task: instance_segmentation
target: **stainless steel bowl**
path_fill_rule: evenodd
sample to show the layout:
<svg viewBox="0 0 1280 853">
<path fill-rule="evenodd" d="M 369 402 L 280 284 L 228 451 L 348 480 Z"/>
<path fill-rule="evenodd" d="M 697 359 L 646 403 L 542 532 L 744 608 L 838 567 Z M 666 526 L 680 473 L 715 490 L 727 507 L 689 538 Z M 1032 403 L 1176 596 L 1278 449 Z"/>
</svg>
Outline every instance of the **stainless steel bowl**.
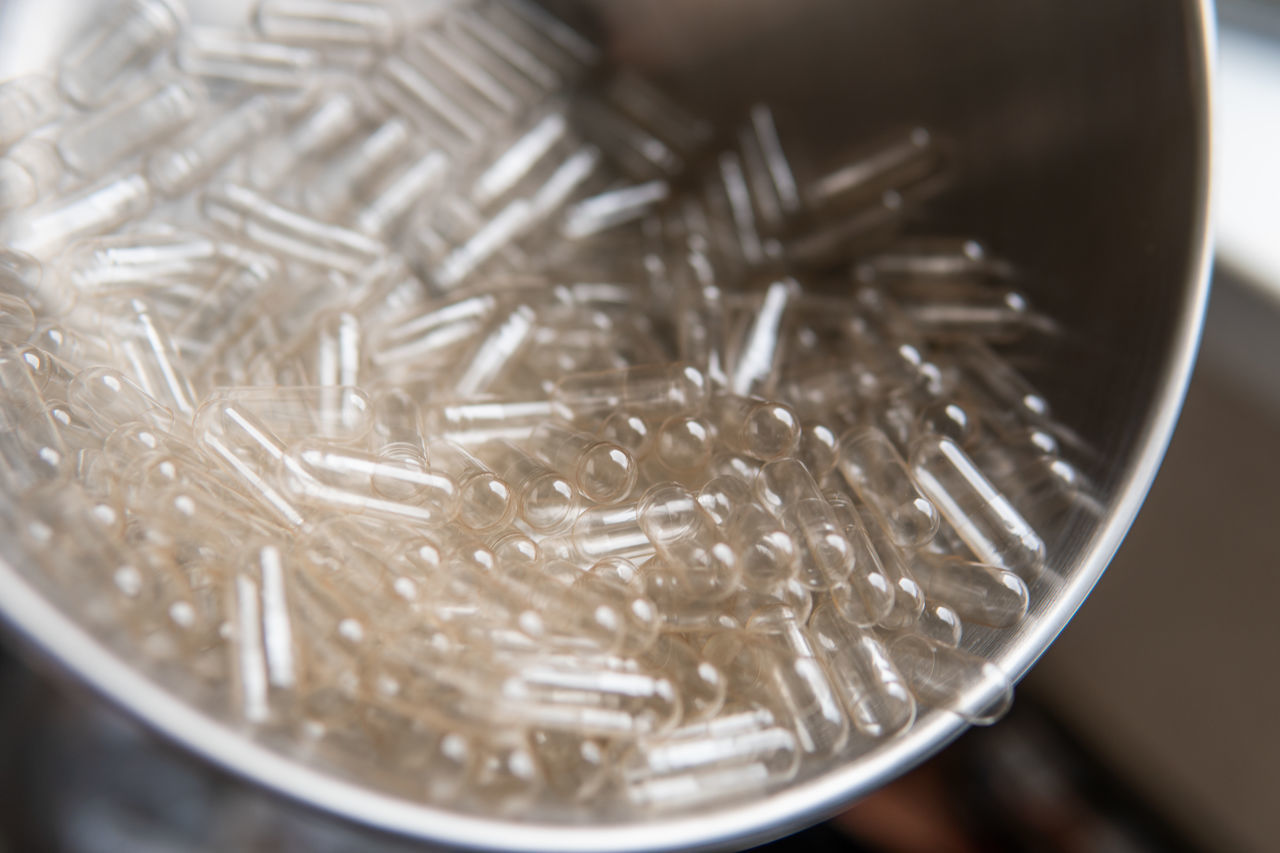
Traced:
<svg viewBox="0 0 1280 853">
<path fill-rule="evenodd" d="M 1078 0 L 1068 3 L 829 0 L 635 0 L 627 4 L 561 4 L 601 21 L 609 48 L 712 115 L 735 117 L 755 97 L 773 101 L 788 144 L 801 160 L 820 162 L 851 142 L 904 122 L 922 122 L 951 140 L 959 182 L 931 216 L 936 230 L 982 236 L 1025 270 L 1031 298 L 1067 326 L 1073 351 L 1034 376 L 1062 417 L 1095 444 L 1106 511 L 1100 522 L 1080 517 L 1064 529 L 1045 531 L 1054 570 L 1033 589 L 1034 610 L 1019 630 L 969 640 L 1016 678 L 1025 673 L 1067 622 L 1103 572 L 1142 503 L 1170 437 L 1193 361 L 1207 292 L 1210 74 L 1213 35 L 1209 0 Z M 270 745 L 160 688 L 100 644 L 49 601 L 20 571 L 30 562 L 13 541 L 0 542 L 0 611 L 28 644 L 174 740 L 248 779 L 313 806 L 392 831 L 465 846 L 527 850 L 626 850 L 745 846 L 818 820 L 931 755 L 962 731 L 958 717 L 925 714 L 909 732 L 858 758 L 816 769 L 773 795 L 683 815 L 563 813 L 522 820 L 452 813 L 385 795 L 362 779 L 315 767 L 284 745 Z M 9 0 L 0 11 L 0 76 L 52 65 L 63 43 L 91 18 L 76 0 Z M 195 20 L 243 21 L 242 2 L 195 2 Z M 11 498 L 0 494 L 0 512 L 13 511 Z"/>
</svg>

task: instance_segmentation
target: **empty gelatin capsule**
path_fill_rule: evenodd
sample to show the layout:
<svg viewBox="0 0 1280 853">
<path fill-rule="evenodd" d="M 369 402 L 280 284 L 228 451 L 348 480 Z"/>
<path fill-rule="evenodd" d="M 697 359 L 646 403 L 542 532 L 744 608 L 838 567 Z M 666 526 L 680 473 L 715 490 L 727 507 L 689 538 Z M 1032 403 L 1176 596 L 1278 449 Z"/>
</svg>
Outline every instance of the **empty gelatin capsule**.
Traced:
<svg viewBox="0 0 1280 853">
<path fill-rule="evenodd" d="M 993 723 L 1006 713 L 1012 702 L 1012 685 L 1008 677 L 998 666 L 970 652 L 934 643 L 921 636 L 908 634 L 897 637 L 888 646 L 889 655 L 920 702 L 958 715 L 971 724 L 983 725 Z"/>
<path fill-rule="evenodd" d="M 407 216 L 410 210 L 441 184 L 447 175 L 451 160 L 442 151 L 430 151 L 408 165 L 402 170 L 389 175 L 381 184 L 376 193 L 355 215 L 356 227 L 362 232 L 375 235 L 387 235 Z"/>
<path fill-rule="evenodd" d="M 25 343 L 35 331 L 36 322 L 34 312 L 25 299 L 0 292 L 0 341 L 13 344 Z"/>
<path fill-rule="evenodd" d="M 708 802 L 740 798 L 777 788 L 795 777 L 802 754 L 790 724 L 779 720 L 772 711 L 759 706 L 744 706 L 714 718 L 681 726 L 660 738 L 641 740 L 622 760 L 618 771 L 624 795 L 634 805 L 659 811 L 700 806 Z"/>
<path fill-rule="evenodd" d="M 387 49 L 394 45 L 401 35 L 401 24 L 394 5 L 366 0 L 260 0 L 254 11 L 254 24 L 263 37 L 281 42 L 327 47 L 363 47 Z"/>
<path fill-rule="evenodd" d="M 220 388 L 207 397 L 207 403 L 233 405 L 252 416 L 284 442 L 319 437 L 339 442 L 355 442 L 365 437 L 372 428 L 373 406 L 368 396 L 359 388 L 338 386 L 284 386 L 280 387 L 243 386 Z"/>
<path fill-rule="evenodd" d="M 58 151 L 69 167 L 82 174 L 93 176 L 128 156 L 144 152 L 155 143 L 172 135 L 193 119 L 200 107 L 203 93 L 196 82 L 181 80 L 155 88 L 140 97 L 110 109 L 94 113 L 63 131 L 58 141 Z"/>
<path fill-rule="evenodd" d="M 213 186 L 205 192 L 202 203 L 203 211 L 212 221 L 268 251 L 276 252 L 301 262 L 354 274 L 374 264 L 386 254 L 386 247 L 379 241 L 364 234 L 329 223 L 319 221 L 276 204 L 252 190 L 236 184 L 227 183 Z"/>
<path fill-rule="evenodd" d="M 320 55 L 308 48 L 246 37 L 235 31 L 203 26 L 190 28 L 178 44 L 176 59 L 179 68 L 192 76 L 212 81 L 268 90 L 299 90 L 311 81 L 313 72 L 320 64 Z"/>
<path fill-rule="evenodd" d="M 535 310 L 526 305 L 518 305 L 495 323 L 486 336 L 479 340 L 471 353 L 459 366 L 460 374 L 452 388 L 459 399 L 486 393 L 506 372 L 528 342 L 533 331 L 536 318 Z"/>
<path fill-rule="evenodd" d="M 689 588 L 709 597 L 728 594 L 739 581 L 742 569 L 735 548 L 725 541 L 714 520 L 687 489 L 674 483 L 655 485 L 643 495 L 636 506 L 639 524 L 661 558 L 675 572 L 682 575 Z"/>
<path fill-rule="evenodd" d="M 20 490 L 39 482 L 55 479 L 65 470 L 70 461 L 60 433 L 48 410 L 48 404 L 20 351 L 6 344 L 0 344 L 0 470 L 0 475 L 12 490 Z"/>
<path fill-rule="evenodd" d="M 338 85 L 329 90 L 321 89 L 319 101 L 312 106 L 283 134 L 268 138 L 250 154 L 246 169 L 248 182 L 255 188 L 264 191 L 274 189 L 309 158 L 319 155 L 341 144 L 362 126 L 363 116 L 355 94 L 348 86 Z"/>
<path fill-rule="evenodd" d="M 184 22 L 179 5 L 165 0 L 130 0 L 116 9 L 111 20 L 93 28 L 91 37 L 76 46 L 63 58 L 59 75 L 60 88 L 67 98 L 80 107 L 91 108 L 106 102 L 121 86 L 132 73 L 141 70 L 174 39 Z"/>
<path fill-rule="evenodd" d="M 915 701 L 903 678 L 880 642 L 875 636 L 844 621 L 831 605 L 824 605 L 813 612 L 809 624 L 814 647 L 824 662 L 856 728 L 861 732 L 872 737 L 887 737 L 910 726 L 915 716 Z"/>
<path fill-rule="evenodd" d="M 326 163 L 317 178 L 301 189 L 302 204 L 311 213 L 319 217 L 331 217 L 345 210 L 362 191 L 367 184 L 403 155 L 411 139 L 410 127 L 402 118 L 392 117 L 336 155 L 331 163 Z"/>
<path fill-rule="evenodd" d="M 77 413 L 105 435 L 121 425 L 139 421 L 166 432 L 173 426 L 173 412 L 148 395 L 117 370 L 105 367 L 87 368 L 79 373 L 68 388 L 68 400 Z"/>
<path fill-rule="evenodd" d="M 55 190 L 63 171 L 57 153 L 47 141 L 31 139 L 20 143 L 0 157 L 0 211 L 5 212 L 28 207 Z"/>
<path fill-rule="evenodd" d="M 514 491 L 518 516 L 536 532 L 545 533 L 563 529 L 572 523 L 579 505 L 579 494 L 572 482 L 510 442 L 498 440 L 477 447 L 477 455 Z"/>
<path fill-rule="evenodd" d="M 145 302 L 137 298 L 129 300 L 124 334 L 116 344 L 132 366 L 134 374 L 144 391 L 182 417 L 189 418 L 194 414 L 197 402 L 195 392 L 182 364 L 177 347 L 167 329 Z"/>
<path fill-rule="evenodd" d="M 854 568 L 854 549 L 832 507 L 801 463 L 794 459 L 783 459 L 766 464 L 755 482 L 757 496 L 766 507 L 778 517 L 797 548 L 797 579 L 808 588 L 816 590 L 831 589 L 846 580 Z"/>
<path fill-rule="evenodd" d="M 946 605 L 927 601 L 917 621 L 908 631 L 918 634 L 933 643 L 953 648 L 958 646 L 963 632 L 963 626 L 959 616 L 953 609 Z"/>
<path fill-rule="evenodd" d="M 275 468 L 283 464 L 286 448 L 283 442 L 250 412 L 242 408 L 235 402 L 211 400 L 197 410 L 193 430 L 200 445 L 230 470 L 246 493 L 279 523 L 291 528 L 301 526 L 305 520 L 297 505 L 274 483 Z"/>
<path fill-rule="evenodd" d="M 863 528 L 893 591 L 893 604 L 889 611 L 880 621 L 881 625 L 892 630 L 900 630 L 912 627 L 920 618 L 925 605 L 925 594 L 911 575 L 908 565 L 908 554 L 893 542 L 885 528 L 872 518 Z"/>
<path fill-rule="evenodd" d="M 715 433 L 709 422 L 701 417 L 689 415 L 676 415 L 667 419 L 658 427 L 651 460 L 657 463 L 657 479 L 695 480 L 704 476 L 712 457 L 715 447 Z"/>
<path fill-rule="evenodd" d="M 889 618 L 895 603 L 897 592 L 866 532 L 866 528 L 850 501 L 839 495 L 827 498 L 851 547 L 853 568 L 847 578 L 831 587 L 831 600 L 846 620 L 852 623 L 865 625 L 883 622 Z"/>
<path fill-rule="evenodd" d="M 940 165 L 938 146 L 927 129 L 916 127 L 887 140 L 874 149 L 856 157 L 804 188 L 805 201 L 809 208 L 830 215 L 877 199 L 885 190 L 900 189 L 934 173 Z"/>
<path fill-rule="evenodd" d="M 391 106 L 415 121 L 426 133 L 448 146 L 481 144 L 485 130 L 484 124 L 469 111 L 452 100 L 424 73 L 403 58 L 393 55 L 380 64 L 374 75 L 372 86 L 375 92 Z"/>
<path fill-rule="evenodd" d="M 458 489 L 458 522 L 472 531 L 485 532 L 505 526 L 512 518 L 515 512 L 516 498 L 510 486 L 478 459 L 460 446 L 444 440 L 430 442 L 428 453 L 433 468 L 446 474 L 454 480 Z"/>
<path fill-rule="evenodd" d="M 903 239 L 863 260 L 855 272 L 860 280 L 890 280 L 953 279 L 972 280 L 976 278 L 1008 278 L 1014 271 L 1008 263 L 992 256 L 980 241 L 969 238 L 943 238 Z"/>
<path fill-rule="evenodd" d="M 552 399 L 576 418 L 593 419 L 604 418 L 621 408 L 643 411 L 647 416 L 660 417 L 698 412 L 707 401 L 707 382 L 700 370 L 685 364 L 675 363 L 663 365 L 645 365 L 595 373 L 581 373 L 565 377 L 555 386 Z"/>
<path fill-rule="evenodd" d="M 904 547 L 918 547 L 932 539 L 939 526 L 938 510 L 930 500 L 923 495 L 912 480 L 905 462 L 885 435 L 873 428 L 868 430 L 851 432 L 842 437 L 838 467 L 845 480 L 863 502 L 877 512 L 879 521 L 884 524 L 895 542 Z"/>
<path fill-rule="evenodd" d="M 711 398 L 708 407 L 708 414 L 717 431 L 717 436 L 728 449 L 764 461 L 768 461 L 789 455 L 796 449 L 801 430 L 800 421 L 794 410 L 782 402 L 730 395 L 716 395 Z"/>
<path fill-rule="evenodd" d="M 727 540 L 737 551 L 741 565 L 743 584 L 752 590 L 767 592 L 795 575 L 797 560 L 796 545 L 779 521 L 756 502 L 750 486 L 736 477 L 720 476 L 709 481 L 698 494 L 698 499 L 723 529 Z"/>
<path fill-rule="evenodd" d="M 154 286 L 166 286 L 192 280 L 204 280 L 215 275 L 225 262 L 217 241 L 206 235 L 189 231 L 155 229 L 88 239 L 76 244 L 61 258 L 57 266 L 58 273 L 78 290 L 92 295 L 143 291 Z"/>
<path fill-rule="evenodd" d="M 837 431 L 826 424 L 815 421 L 801 424 L 800 438 L 795 454 L 816 479 L 820 480 L 835 468 L 840 456 L 840 440 Z"/>
<path fill-rule="evenodd" d="M 457 484 L 443 473 L 341 446 L 305 440 L 291 446 L 281 462 L 281 472 L 286 491 L 300 501 L 367 514 L 430 524 L 444 523 L 455 516 L 458 509 L 459 493 Z M 389 491 L 400 493 L 402 489 L 388 489 L 385 484 L 391 482 L 401 484 L 413 495 L 407 500 L 388 499 L 379 495 Z M 384 484 L 378 489 L 374 483 Z"/>
<path fill-rule="evenodd" d="M 423 410 L 424 427 L 431 433 L 468 447 L 476 447 L 491 441 L 524 441 L 541 422 L 559 414 L 557 407 L 549 401 L 542 400 L 524 401 L 499 401 L 426 405 Z"/>
<path fill-rule="evenodd" d="M 686 724 L 712 719 L 720 712 L 726 698 L 727 684 L 723 674 L 708 662 L 685 641 L 670 633 L 659 633 L 649 648 L 637 656 L 637 660 L 645 667 L 667 678 L 676 688 L 682 702 L 682 722 Z"/>
<path fill-rule="evenodd" d="M 630 560 L 647 557 L 654 552 L 654 546 L 640 525 L 637 503 L 629 502 L 614 506 L 591 506 L 584 510 L 574 521 L 571 537 L 574 550 L 588 560 L 595 561 L 620 558 Z"/>
<path fill-rule="evenodd" d="M 653 448 L 656 436 L 648 421 L 642 414 L 621 410 L 609 416 L 598 428 L 597 433 L 602 439 L 612 442 L 624 448 L 638 461 L 645 459 Z"/>
<path fill-rule="evenodd" d="M 793 728 L 803 751 L 810 754 L 831 755 L 843 748 L 849 736 L 849 718 L 823 666 L 814 655 L 812 644 L 802 627 L 784 625 L 785 620 L 776 624 L 778 632 L 772 636 L 737 636 L 731 631 L 713 637 L 703 648 L 704 655 L 726 674 L 731 694 L 736 698 L 757 702 L 770 708 L 778 718 Z"/>
<path fill-rule="evenodd" d="M 912 574 L 930 600 L 948 605 L 964 622 L 995 627 L 1010 627 L 1019 623 L 1028 611 L 1028 590 L 1021 578 L 1012 572 L 970 561 L 960 557 L 947 557 L 920 550 L 912 564 Z"/>
<path fill-rule="evenodd" d="M 20 217 L 11 217 L 3 231 L 4 240 L 11 248 L 47 259 L 77 239 L 105 233 L 141 216 L 151 208 L 152 196 L 148 182 L 139 173 L 109 176 L 77 192 L 23 212 Z"/>
<path fill-rule="evenodd" d="M 581 737 L 576 734 L 546 730 L 532 731 L 529 738 L 531 750 L 550 789 L 559 797 L 568 802 L 581 802 L 593 798 L 609 781 L 612 770 L 612 752 L 608 740 Z"/>
<path fill-rule="evenodd" d="M 179 139 L 151 154 L 148 160 L 148 176 L 156 192 L 165 196 L 178 196 L 191 190 L 198 184 L 207 180 L 235 155 L 269 132 L 281 113 L 280 105 L 270 96 L 259 94 L 248 98 L 233 108 L 199 123 L 183 133 Z"/>
<path fill-rule="evenodd" d="M 788 306 L 800 293 L 800 285 L 790 278 L 771 283 L 764 294 L 762 302 L 746 334 L 731 371 L 730 390 L 741 396 L 771 394 L 775 388 L 781 363 L 781 348 L 783 341 L 783 324 Z"/>
<path fill-rule="evenodd" d="M 525 444 L 549 465 L 569 478 L 582 493 L 595 502 L 607 504 L 616 502 L 626 497 L 636 482 L 638 471 L 634 458 L 622 447 L 566 425 L 552 421 L 539 425 Z"/>
<path fill-rule="evenodd" d="M 500 720 L 546 729 L 575 732 L 591 736 L 632 738 L 660 734 L 670 730 L 679 720 L 680 700 L 673 684 L 667 679 L 646 673 L 620 659 L 615 664 L 609 659 L 587 660 L 529 660 L 520 665 L 518 673 L 503 681 L 496 711 Z"/>
<path fill-rule="evenodd" d="M 0 85 L 0 149 L 6 148 L 33 131 L 55 119 L 62 107 L 60 96 L 49 78 L 34 75 L 10 79 Z"/>
<path fill-rule="evenodd" d="M 960 446 L 950 439 L 937 436 L 926 436 L 916 444 L 911 457 L 911 469 L 914 480 L 963 542 L 984 563 L 1013 572 L 1026 580 L 1033 580 L 1043 571 L 1045 562 L 1045 544 L 1022 516 L 982 473 Z"/>
</svg>

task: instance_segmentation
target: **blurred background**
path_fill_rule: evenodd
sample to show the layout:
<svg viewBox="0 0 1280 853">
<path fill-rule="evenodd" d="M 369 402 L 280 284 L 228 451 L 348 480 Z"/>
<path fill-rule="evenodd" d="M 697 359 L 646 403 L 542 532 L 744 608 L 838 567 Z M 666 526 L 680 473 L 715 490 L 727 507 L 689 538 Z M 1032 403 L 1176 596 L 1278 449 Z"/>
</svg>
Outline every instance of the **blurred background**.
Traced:
<svg viewBox="0 0 1280 853">
<path fill-rule="evenodd" d="M 989 729 L 973 730 L 928 764 L 830 821 L 767 849 L 901 851 L 1041 850 L 1055 851 L 1275 850 L 1280 836 L 1280 738 L 1274 727 L 1280 716 L 1280 621 L 1273 610 L 1280 599 L 1280 488 L 1280 217 L 1280 1 L 1222 0 L 1216 134 L 1218 259 L 1199 363 L 1166 462 L 1123 548 L 1084 607 L 1022 686 L 1012 715 Z M 177 752 L 52 672 L 34 670 L 15 648 L 0 650 L 0 851 L 56 850 L 89 853 L 160 851 L 415 851 L 424 847 L 372 834 L 271 798 Z"/>
</svg>

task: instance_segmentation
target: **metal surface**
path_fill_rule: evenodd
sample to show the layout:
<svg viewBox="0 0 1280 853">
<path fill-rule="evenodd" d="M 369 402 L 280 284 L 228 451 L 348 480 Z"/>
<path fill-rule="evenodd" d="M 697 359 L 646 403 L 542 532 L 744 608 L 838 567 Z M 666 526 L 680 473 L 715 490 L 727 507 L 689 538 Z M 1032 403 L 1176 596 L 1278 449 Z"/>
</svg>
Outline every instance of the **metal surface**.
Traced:
<svg viewBox="0 0 1280 853">
<path fill-rule="evenodd" d="M 1095 470 L 1108 501 L 1101 525 L 1079 519 L 1066 530 L 1046 531 L 1054 571 L 1036 586 L 1034 612 L 1017 633 L 974 635 L 974 645 L 1016 676 L 1025 672 L 1056 636 L 1099 578 L 1143 501 L 1172 431 L 1195 352 L 1207 288 L 1211 10 L 1208 2 L 1078 0 L 1074 4 L 992 0 L 979 4 L 810 0 L 788 4 L 640 0 L 599 4 L 612 49 L 654 74 L 710 113 L 735 117 L 751 97 L 766 97 L 776 103 L 785 140 L 802 162 L 819 163 L 847 143 L 907 121 L 925 123 L 951 140 L 960 180 L 929 224 L 936 230 L 978 235 L 1023 267 L 1032 299 L 1067 325 L 1073 350 L 1034 377 L 1066 420 L 1098 446 Z M 29 644 L 171 738 L 254 781 L 309 804 L 384 828 L 459 845 L 525 850 L 626 850 L 745 846 L 820 818 L 932 754 L 960 731 L 958 718 L 928 714 L 909 732 L 860 757 L 803 777 L 778 794 L 681 816 L 546 814 L 531 822 L 452 813 L 406 801 L 310 765 L 283 745 L 269 745 L 157 686 L 73 623 L 18 571 L 25 557 L 5 541 L 0 548 L 0 610 Z M 69 19 L 46 0 L 9 0 L 0 16 L 0 75 L 50 62 Z M 220 21 L 236 19 L 240 3 L 208 3 Z"/>
</svg>

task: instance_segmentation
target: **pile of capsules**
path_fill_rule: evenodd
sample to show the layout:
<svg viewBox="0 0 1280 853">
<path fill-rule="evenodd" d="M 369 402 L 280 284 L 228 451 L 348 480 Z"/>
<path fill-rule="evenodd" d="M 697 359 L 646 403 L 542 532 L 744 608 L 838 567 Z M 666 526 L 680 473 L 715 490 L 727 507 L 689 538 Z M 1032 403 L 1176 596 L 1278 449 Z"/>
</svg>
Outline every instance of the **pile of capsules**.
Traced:
<svg viewBox="0 0 1280 853">
<path fill-rule="evenodd" d="M 242 30 L 194 26 L 171 0 L 128 0 L 63 55 L 57 74 L 0 83 L 0 489 L 8 506 L 1 533 L 14 563 L 99 638 L 172 691 L 278 748 L 400 796 L 493 814 L 559 807 L 667 811 L 758 794 L 871 750 L 933 708 L 979 722 L 997 717 L 1010 700 L 1009 677 L 970 650 L 1027 617 L 1030 584 L 1047 569 L 1043 533 L 1098 505 L 1078 466 L 1087 450 L 999 350 L 1013 340 L 1056 333 L 1012 286 L 1016 273 L 971 239 L 903 237 L 913 211 L 946 186 L 939 144 L 920 127 L 871 143 L 812 180 L 798 179 L 767 105 L 750 108 L 737 128 L 715 128 L 627 70 L 608 67 L 592 40 L 527 0 L 394 4 L 380 0 L 262 0 Z"/>
</svg>

